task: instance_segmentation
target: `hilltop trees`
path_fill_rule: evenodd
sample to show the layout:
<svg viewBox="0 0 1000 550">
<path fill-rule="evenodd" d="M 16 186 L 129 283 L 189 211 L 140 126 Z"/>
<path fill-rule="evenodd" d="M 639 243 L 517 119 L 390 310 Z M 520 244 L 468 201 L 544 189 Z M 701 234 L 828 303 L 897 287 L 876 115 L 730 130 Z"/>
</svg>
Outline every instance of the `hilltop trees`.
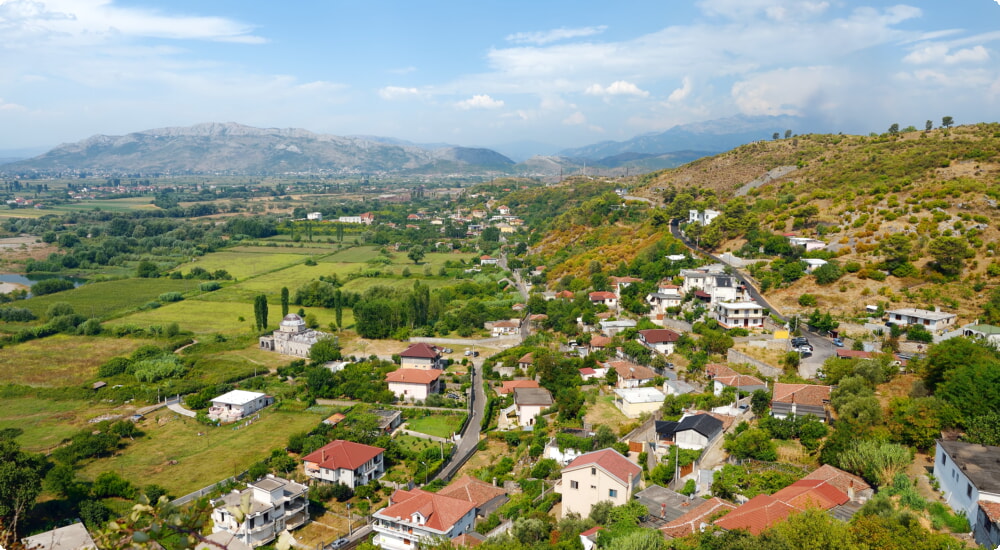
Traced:
<svg viewBox="0 0 1000 550">
<path fill-rule="evenodd" d="M 943 117 L 942 118 L 942 122 L 941 126 L 945 128 L 952 128 L 950 127 L 954 124 L 954 120 L 953 117 L 949 116 L 945 116 Z"/>
</svg>

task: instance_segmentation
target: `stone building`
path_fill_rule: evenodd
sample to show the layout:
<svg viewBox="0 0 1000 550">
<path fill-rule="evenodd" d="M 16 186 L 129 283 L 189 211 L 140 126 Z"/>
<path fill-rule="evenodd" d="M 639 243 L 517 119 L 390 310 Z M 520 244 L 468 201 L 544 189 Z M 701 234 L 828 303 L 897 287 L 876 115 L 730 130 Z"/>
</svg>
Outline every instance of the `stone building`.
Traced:
<svg viewBox="0 0 1000 550">
<path fill-rule="evenodd" d="M 298 357 L 308 358 L 312 346 L 319 340 L 330 335 L 322 332 L 307 328 L 303 319 L 298 314 L 288 314 L 282 320 L 278 330 L 267 336 L 260 337 L 260 349 Z"/>
</svg>

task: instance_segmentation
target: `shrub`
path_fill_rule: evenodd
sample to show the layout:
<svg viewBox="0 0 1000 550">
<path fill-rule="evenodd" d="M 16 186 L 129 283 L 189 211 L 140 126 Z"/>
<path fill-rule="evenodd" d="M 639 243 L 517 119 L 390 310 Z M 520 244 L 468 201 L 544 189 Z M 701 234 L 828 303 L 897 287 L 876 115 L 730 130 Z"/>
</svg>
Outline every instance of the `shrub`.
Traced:
<svg viewBox="0 0 1000 550">
<path fill-rule="evenodd" d="M 199 284 L 199 289 L 205 292 L 209 292 L 217 290 L 221 288 L 221 284 L 217 282 L 213 281 L 203 283 Z"/>
<path fill-rule="evenodd" d="M 34 284 L 31 288 L 31 293 L 36 296 L 40 296 L 68 290 L 74 288 L 74 284 L 70 281 L 63 279 L 45 279 Z"/>
<path fill-rule="evenodd" d="M 25 308 L 9 307 L 0 308 L 0 321 L 9 322 L 25 322 L 34 320 L 36 317 L 32 311 Z"/>
<path fill-rule="evenodd" d="M 179 292 L 167 292 L 159 295 L 157 300 L 161 302 L 168 303 L 175 302 L 183 300 L 183 295 Z"/>
<path fill-rule="evenodd" d="M 129 358 L 121 357 L 115 357 L 110 359 L 99 367 L 98 372 L 98 376 L 103 377 L 108 377 L 118 375 L 124 373 L 130 364 Z"/>
<path fill-rule="evenodd" d="M 818 303 L 817 299 L 814 295 L 810 294 L 801 294 L 798 300 L 798 305 L 805 307 L 815 307 Z"/>
</svg>

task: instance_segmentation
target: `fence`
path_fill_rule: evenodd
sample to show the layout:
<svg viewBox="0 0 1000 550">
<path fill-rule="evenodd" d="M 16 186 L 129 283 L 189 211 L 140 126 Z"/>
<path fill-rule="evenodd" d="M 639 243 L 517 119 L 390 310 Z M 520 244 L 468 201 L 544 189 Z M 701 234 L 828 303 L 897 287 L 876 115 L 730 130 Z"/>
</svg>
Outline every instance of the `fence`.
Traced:
<svg viewBox="0 0 1000 550">
<path fill-rule="evenodd" d="M 244 472 L 218 482 L 212 485 L 203 488 L 173 500 L 171 503 L 176 506 L 180 506 L 202 497 L 219 489 L 228 484 L 243 480 L 247 475 L 249 471 L 244 471 Z"/>
<path fill-rule="evenodd" d="M 783 373 L 782 369 L 770 365 L 734 349 L 729 349 L 727 353 L 727 361 L 736 364 L 749 364 L 755 367 L 761 375 L 773 378 L 779 377 Z"/>
</svg>

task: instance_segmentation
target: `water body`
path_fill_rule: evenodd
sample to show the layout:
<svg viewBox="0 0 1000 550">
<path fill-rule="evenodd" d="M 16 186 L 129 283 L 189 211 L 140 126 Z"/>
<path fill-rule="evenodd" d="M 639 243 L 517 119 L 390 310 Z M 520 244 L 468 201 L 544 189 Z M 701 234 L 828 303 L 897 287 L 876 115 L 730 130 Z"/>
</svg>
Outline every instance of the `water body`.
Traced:
<svg viewBox="0 0 1000 550">
<path fill-rule="evenodd" d="M 24 274 L 0 273 L 0 292 L 9 292 L 17 288 L 10 285 L 5 285 L 2 283 L 12 283 L 12 284 L 30 288 L 35 284 L 40 281 L 48 279 L 62 279 L 71 281 L 76 288 L 85 283 L 85 279 L 61 276 L 50 274 Z"/>
</svg>

